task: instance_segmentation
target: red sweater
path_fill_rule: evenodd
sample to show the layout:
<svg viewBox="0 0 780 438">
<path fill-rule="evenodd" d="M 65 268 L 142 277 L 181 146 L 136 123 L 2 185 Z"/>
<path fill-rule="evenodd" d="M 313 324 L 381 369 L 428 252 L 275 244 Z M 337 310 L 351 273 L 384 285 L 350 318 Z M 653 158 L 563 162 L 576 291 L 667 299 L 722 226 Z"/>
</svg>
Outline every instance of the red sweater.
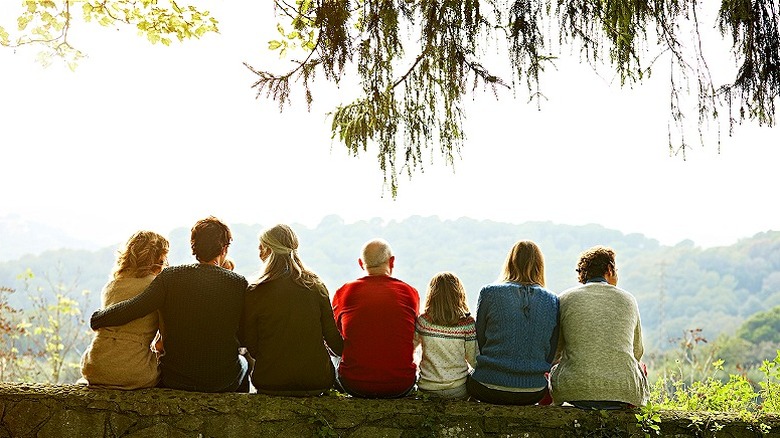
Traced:
<svg viewBox="0 0 780 438">
<path fill-rule="evenodd" d="M 344 285 L 336 293 L 333 299 L 333 307 L 336 324 L 345 341 L 338 375 L 347 382 L 350 387 L 359 392 L 379 395 L 401 393 L 416 382 L 416 367 L 413 360 L 415 323 L 419 307 L 419 295 L 416 289 L 401 281 L 388 276 L 377 275 L 364 277 Z"/>
</svg>

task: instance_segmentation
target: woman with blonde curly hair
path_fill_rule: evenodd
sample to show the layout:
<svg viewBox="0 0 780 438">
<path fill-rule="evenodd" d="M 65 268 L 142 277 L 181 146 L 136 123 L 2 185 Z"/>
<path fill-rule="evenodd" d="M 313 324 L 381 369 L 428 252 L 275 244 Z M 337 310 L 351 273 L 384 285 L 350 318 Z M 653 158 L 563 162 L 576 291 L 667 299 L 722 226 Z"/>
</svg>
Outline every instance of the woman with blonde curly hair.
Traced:
<svg viewBox="0 0 780 438">
<path fill-rule="evenodd" d="M 157 385 L 160 375 L 156 354 L 149 347 L 159 328 L 158 312 L 154 312 L 150 314 L 121 326 L 101 328 L 82 357 L 81 370 L 83 378 L 91 385 L 120 389 L 133 389 L 153 387 Z M 123 249 L 119 251 L 111 279 L 104 287 L 102 293 L 102 308 L 113 304 L 134 297 L 143 291 L 161 271 L 167 263 L 169 243 L 165 237 L 150 231 L 139 231 L 131 236 Z"/>
<path fill-rule="evenodd" d="M 343 340 L 336 327 L 328 291 L 320 279 L 301 262 L 298 253 L 299 239 L 288 225 L 280 224 L 266 230 L 260 235 L 259 256 L 265 264 L 264 272 L 258 282 L 247 289 L 239 338 L 256 362 L 251 377 L 252 383 L 259 393 L 292 396 L 314 396 L 322 394 L 332 387 L 336 375 L 329 354 L 340 356 L 343 348 Z"/>
</svg>

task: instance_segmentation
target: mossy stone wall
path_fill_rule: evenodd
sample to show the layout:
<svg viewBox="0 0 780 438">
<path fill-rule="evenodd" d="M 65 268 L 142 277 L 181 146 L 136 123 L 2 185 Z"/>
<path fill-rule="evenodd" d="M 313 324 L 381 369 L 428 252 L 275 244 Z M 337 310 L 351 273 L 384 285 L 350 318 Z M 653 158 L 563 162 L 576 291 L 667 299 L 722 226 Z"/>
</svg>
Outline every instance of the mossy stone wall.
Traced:
<svg viewBox="0 0 780 438">
<path fill-rule="evenodd" d="M 447 402 L 409 398 L 394 400 L 368 400 L 331 396 L 312 398 L 271 397 L 257 394 L 205 394 L 162 389 L 122 391 L 89 388 L 79 385 L 39 385 L 2 383 L 0 387 L 0 437 L 140 437 L 148 438 L 163 437 L 311 437 L 514 437 L 541 438 L 564 437 L 645 437 L 644 432 L 637 427 L 636 412 L 626 411 L 605 413 L 584 411 L 567 407 L 510 407 L 471 402 Z M 689 415 L 669 411 L 661 413 L 661 436 L 675 437 L 718 436 L 738 438 L 763 436 L 780 438 L 780 417 L 766 415 L 757 423 L 745 422 L 737 416 L 723 413 Z M 762 435 L 760 424 L 770 433 Z"/>
</svg>

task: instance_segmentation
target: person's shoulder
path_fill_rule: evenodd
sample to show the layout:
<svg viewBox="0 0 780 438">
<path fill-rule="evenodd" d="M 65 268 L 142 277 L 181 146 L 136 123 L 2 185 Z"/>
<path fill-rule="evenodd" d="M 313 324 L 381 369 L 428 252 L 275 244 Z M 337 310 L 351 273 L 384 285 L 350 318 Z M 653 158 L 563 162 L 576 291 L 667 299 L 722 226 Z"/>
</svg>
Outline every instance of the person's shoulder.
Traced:
<svg viewBox="0 0 780 438">
<path fill-rule="evenodd" d="M 234 282 L 239 285 L 245 290 L 248 286 L 248 282 L 246 278 L 242 275 L 230 270 L 222 268 L 220 268 L 223 275 L 230 279 L 230 281 Z"/>
<path fill-rule="evenodd" d="M 510 283 L 504 282 L 491 282 L 493 283 L 484 284 L 480 290 L 480 294 L 488 294 L 511 288 L 516 286 Z"/>
<path fill-rule="evenodd" d="M 568 297 L 575 294 L 583 293 L 585 290 L 585 285 L 580 284 L 569 288 L 564 290 L 564 291 L 559 294 L 559 298 L 563 299 L 564 297 Z"/>
<path fill-rule="evenodd" d="M 404 281 L 394 277 L 390 276 L 389 275 L 388 280 L 388 281 L 393 282 L 403 287 L 414 291 L 417 292 L 416 288 Z"/>
<path fill-rule="evenodd" d="M 460 327 L 468 327 L 475 326 L 476 321 L 475 321 L 474 317 L 469 314 L 463 318 L 459 321 L 457 325 Z"/>
</svg>

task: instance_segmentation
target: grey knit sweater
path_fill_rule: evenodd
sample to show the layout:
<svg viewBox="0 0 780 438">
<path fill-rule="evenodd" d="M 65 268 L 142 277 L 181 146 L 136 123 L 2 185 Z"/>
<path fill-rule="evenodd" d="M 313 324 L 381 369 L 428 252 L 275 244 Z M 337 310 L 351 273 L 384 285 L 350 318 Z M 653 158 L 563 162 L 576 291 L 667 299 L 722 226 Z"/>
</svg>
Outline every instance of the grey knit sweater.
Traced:
<svg viewBox="0 0 780 438">
<path fill-rule="evenodd" d="M 643 351 L 640 316 L 636 300 L 630 293 L 604 282 L 594 282 L 567 290 L 560 295 L 560 337 L 559 341 L 560 363 L 553 367 L 550 377 L 553 400 L 558 404 L 570 401 L 617 401 L 639 406 L 646 404 L 649 394 L 647 379 L 639 364 Z"/>
</svg>

